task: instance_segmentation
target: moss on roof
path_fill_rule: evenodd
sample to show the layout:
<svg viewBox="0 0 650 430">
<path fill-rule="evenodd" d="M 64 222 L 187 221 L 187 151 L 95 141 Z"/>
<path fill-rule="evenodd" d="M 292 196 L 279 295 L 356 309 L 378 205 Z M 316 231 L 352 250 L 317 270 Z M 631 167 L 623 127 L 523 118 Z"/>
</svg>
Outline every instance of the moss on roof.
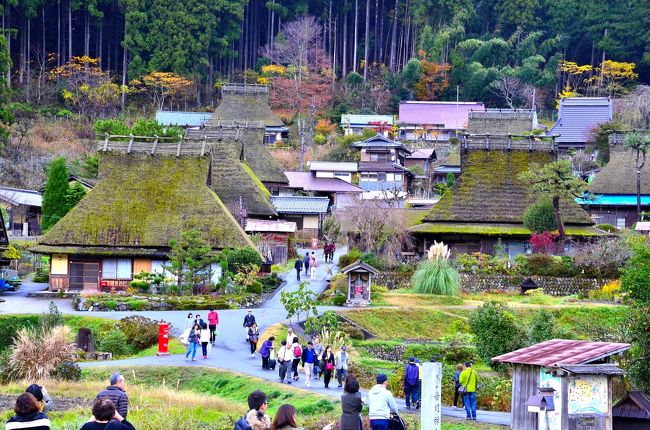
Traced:
<svg viewBox="0 0 650 430">
<path fill-rule="evenodd" d="M 619 194 L 636 195 L 636 165 L 635 152 L 621 148 L 615 148 L 610 153 L 610 161 L 596 175 L 593 181 L 590 185 L 590 192 L 597 194 Z M 650 195 L 650 154 L 648 160 L 641 171 L 641 194 Z"/>
<path fill-rule="evenodd" d="M 212 141 L 212 154 L 211 187 L 219 196 L 226 206 L 234 213 L 239 213 L 240 196 L 249 216 L 278 216 L 270 200 L 270 194 L 250 167 L 240 160 L 242 142 L 234 140 Z"/>
<path fill-rule="evenodd" d="M 264 130 L 260 128 L 243 129 L 240 139 L 244 145 L 244 158 L 252 170 L 262 183 L 278 183 L 288 185 L 289 181 L 279 163 L 270 153 L 264 143 Z"/>
<path fill-rule="evenodd" d="M 523 226 L 523 224 L 486 224 L 476 223 L 472 224 L 464 223 L 437 223 L 424 223 L 413 227 L 408 230 L 412 233 L 418 234 L 475 234 L 485 236 L 525 236 L 527 237 L 531 235 L 531 231 Z M 572 227 L 567 227 L 566 232 L 568 236 L 598 236 L 607 234 L 592 227 L 584 226 L 574 226 Z"/>
<path fill-rule="evenodd" d="M 170 240 L 180 238 L 182 232 L 192 229 L 200 231 L 202 235 L 215 249 L 243 247 L 251 244 L 250 240 L 214 192 L 207 185 L 210 162 L 209 157 L 191 156 L 151 156 L 143 154 L 120 154 L 108 152 L 100 155 L 100 171 L 98 183 L 81 201 L 43 237 L 39 244 L 54 246 L 76 246 L 142 248 L 167 248 Z"/>
<path fill-rule="evenodd" d="M 460 166 L 461 164 L 460 153 L 460 145 L 458 144 L 454 145 L 452 144 L 448 155 L 447 158 L 442 164 L 448 166 Z"/>
<path fill-rule="evenodd" d="M 522 224 L 524 212 L 538 198 L 527 184 L 519 180 L 520 173 L 527 171 L 532 163 L 543 164 L 553 161 L 553 156 L 550 152 L 515 150 L 509 151 L 489 150 L 472 150 L 467 153 L 462 165 L 462 173 L 451 191 L 446 193 L 430 210 L 423 222 L 458 222 L 509 223 Z M 592 219 L 575 201 L 568 200 L 561 203 L 565 224 L 593 225 Z"/>
<path fill-rule="evenodd" d="M 223 121 L 237 121 L 242 123 L 249 122 L 263 122 L 266 127 L 275 127 L 284 126 L 284 124 L 271 110 L 269 104 L 269 93 L 246 93 L 231 91 L 222 91 L 222 100 L 212 116 L 208 124 Z"/>
</svg>

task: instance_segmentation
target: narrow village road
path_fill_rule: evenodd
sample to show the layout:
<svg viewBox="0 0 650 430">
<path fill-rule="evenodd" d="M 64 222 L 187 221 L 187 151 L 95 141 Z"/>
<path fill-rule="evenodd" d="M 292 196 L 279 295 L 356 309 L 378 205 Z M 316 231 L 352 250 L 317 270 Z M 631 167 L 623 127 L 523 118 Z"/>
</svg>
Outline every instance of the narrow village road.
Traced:
<svg viewBox="0 0 650 430">
<path fill-rule="evenodd" d="M 216 345 L 212 350 L 209 358 L 205 360 L 199 358 L 196 362 L 186 361 L 183 355 L 173 355 L 157 357 L 147 357 L 101 362 L 89 362 L 79 363 L 83 367 L 158 366 L 200 366 L 230 370 L 271 381 L 277 381 L 277 371 L 266 371 L 261 369 L 261 360 L 258 355 L 253 360 L 250 356 L 249 345 L 245 341 L 245 331 L 242 326 L 247 310 L 219 310 L 219 332 Z M 286 320 L 286 312 L 280 301 L 280 291 L 296 291 L 301 283 L 296 278 L 295 269 L 286 273 L 286 280 L 283 286 L 259 308 L 253 310 L 261 333 L 270 326 Z M 47 311 L 51 300 L 29 298 L 25 295 L 30 291 L 43 288 L 43 284 L 34 284 L 26 282 L 18 292 L 5 295 L 6 302 L 0 304 L 0 313 L 42 313 Z M 322 250 L 318 250 L 317 256 L 320 263 L 314 281 L 302 272 L 302 281 L 306 281 L 309 289 L 319 294 L 326 288 L 327 282 L 338 270 L 337 264 L 325 264 Z M 136 313 L 149 318 L 171 322 L 177 334 L 184 326 L 185 320 L 189 311 L 143 311 Z M 117 319 L 137 312 L 80 312 L 73 309 L 70 300 L 57 299 L 55 302 L 62 313 Z M 342 392 L 334 380 L 330 385 L 330 389 L 326 390 L 321 382 L 313 382 L 311 387 L 304 387 L 304 374 L 302 379 L 291 386 L 305 389 L 328 396 L 334 399 L 339 399 Z M 477 420 L 490 424 L 510 426 L 510 413 L 478 411 Z M 461 419 L 465 418 L 465 410 L 443 407 L 442 415 Z M 406 410 L 403 399 L 397 399 L 400 410 L 407 414 L 415 412 Z M 333 261 L 338 261 L 338 256 L 347 251 L 339 248 Z M 207 311 L 197 311 L 202 317 L 207 320 Z M 319 313 L 332 308 L 319 306 Z M 299 251 L 303 257 L 307 249 Z"/>
</svg>

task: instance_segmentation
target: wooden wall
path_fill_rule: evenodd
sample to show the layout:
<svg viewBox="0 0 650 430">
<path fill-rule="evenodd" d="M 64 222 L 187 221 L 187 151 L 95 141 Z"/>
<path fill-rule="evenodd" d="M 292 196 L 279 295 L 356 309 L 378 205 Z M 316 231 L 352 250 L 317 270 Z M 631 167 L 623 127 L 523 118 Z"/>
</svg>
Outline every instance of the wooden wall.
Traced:
<svg viewBox="0 0 650 430">
<path fill-rule="evenodd" d="M 512 430 L 538 430 L 538 414 L 528 412 L 526 404 L 528 398 L 536 393 L 540 382 L 539 380 L 540 368 L 536 366 L 512 365 L 512 375 L 513 379 L 512 390 L 512 411 L 511 420 Z"/>
</svg>

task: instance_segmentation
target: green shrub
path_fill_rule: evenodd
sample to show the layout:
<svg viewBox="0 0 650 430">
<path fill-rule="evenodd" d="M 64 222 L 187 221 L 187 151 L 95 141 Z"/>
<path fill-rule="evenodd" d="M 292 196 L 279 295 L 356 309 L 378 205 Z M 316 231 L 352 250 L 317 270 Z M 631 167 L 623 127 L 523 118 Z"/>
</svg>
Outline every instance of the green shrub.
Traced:
<svg viewBox="0 0 650 430">
<path fill-rule="evenodd" d="M 105 305 L 108 309 L 113 311 L 117 309 L 118 308 L 118 304 L 116 300 L 111 300 L 113 299 L 109 300 L 108 300 L 104 303 Z"/>
<path fill-rule="evenodd" d="M 525 210 L 524 217 L 524 226 L 534 233 L 539 233 L 547 231 L 553 231 L 557 230 L 557 226 L 553 204 L 548 198 L 542 198 Z"/>
<path fill-rule="evenodd" d="M 610 224 L 600 224 L 596 225 L 596 229 L 597 228 L 604 231 L 611 233 L 616 233 L 617 231 L 616 227 Z"/>
<path fill-rule="evenodd" d="M 37 268 L 34 275 L 32 279 L 32 282 L 37 283 L 48 283 L 49 281 L 49 274 L 47 268 L 42 267 L 38 267 L 40 268 Z"/>
<path fill-rule="evenodd" d="M 453 268 L 448 260 L 443 258 L 433 260 L 427 260 L 420 265 L 413 276 L 411 282 L 417 293 L 425 294 L 446 295 L 457 295 L 460 288 L 460 277 L 457 271 Z"/>
<path fill-rule="evenodd" d="M 515 316 L 509 308 L 502 304 L 493 302 L 488 302 L 473 312 L 470 317 L 470 326 L 476 337 L 476 346 L 478 355 L 485 362 L 496 368 L 502 368 L 491 361 L 491 358 L 517 349 L 523 346 L 524 333 L 517 324 Z"/>
<path fill-rule="evenodd" d="M 348 251 L 348 253 L 340 256 L 339 259 L 339 267 L 343 268 L 344 267 L 348 266 L 353 263 L 362 258 L 363 254 L 358 248 L 353 248 Z"/>
<path fill-rule="evenodd" d="M 531 344 L 534 344 L 555 338 L 555 315 L 551 312 L 542 308 L 536 312 L 531 321 L 529 332 L 529 340 Z"/>
<path fill-rule="evenodd" d="M 130 282 L 130 286 L 135 289 L 139 291 L 137 292 L 145 293 L 149 292 L 151 285 L 147 282 L 143 280 L 139 279 L 134 279 L 134 280 Z"/>
<path fill-rule="evenodd" d="M 117 324 L 117 328 L 126 336 L 127 342 L 138 350 L 142 350 L 147 348 L 156 344 L 158 339 L 158 322 L 142 316 L 136 315 L 124 317 Z"/>
<path fill-rule="evenodd" d="M 110 135 L 129 135 L 130 131 L 128 127 L 122 120 L 106 119 L 99 119 L 101 120 L 96 120 L 93 126 L 93 129 L 98 138 L 101 138 L 104 134 L 108 133 Z"/>
<path fill-rule="evenodd" d="M 258 252 L 251 247 L 243 247 L 245 248 L 223 250 L 219 255 L 219 260 L 226 262 L 229 271 L 233 273 L 238 273 L 243 266 L 261 266 L 263 262 Z"/>
<path fill-rule="evenodd" d="M 0 351 L 7 349 L 12 346 L 15 335 L 22 328 L 34 328 L 38 326 L 40 318 L 36 315 L 22 315 L 20 316 L 0 316 Z"/>
<path fill-rule="evenodd" d="M 251 284 L 246 286 L 246 292 L 259 295 L 263 293 L 263 288 L 262 284 L 258 281 L 255 281 Z"/>
<path fill-rule="evenodd" d="M 79 381 L 81 378 L 81 368 L 76 362 L 66 361 L 61 363 L 51 372 L 50 376 L 55 379 L 63 381 Z"/>
<path fill-rule="evenodd" d="M 337 294 L 333 296 L 332 301 L 333 305 L 338 306 L 342 306 L 346 303 L 347 299 L 347 298 L 345 295 L 341 294 Z"/>
<path fill-rule="evenodd" d="M 102 334 L 99 340 L 99 349 L 103 352 L 109 352 L 116 356 L 124 356 L 130 354 L 131 350 L 127 337 L 121 330 L 113 330 Z"/>
<path fill-rule="evenodd" d="M 355 325 L 350 324 L 346 323 L 344 323 L 340 325 L 340 331 L 341 331 L 347 335 L 351 339 L 357 340 L 361 340 L 365 339 L 365 336 L 362 330 Z"/>
<path fill-rule="evenodd" d="M 128 306 L 129 310 L 135 311 L 139 311 L 146 310 L 148 307 L 149 303 L 147 300 L 141 299 L 127 299 L 124 303 Z"/>
</svg>

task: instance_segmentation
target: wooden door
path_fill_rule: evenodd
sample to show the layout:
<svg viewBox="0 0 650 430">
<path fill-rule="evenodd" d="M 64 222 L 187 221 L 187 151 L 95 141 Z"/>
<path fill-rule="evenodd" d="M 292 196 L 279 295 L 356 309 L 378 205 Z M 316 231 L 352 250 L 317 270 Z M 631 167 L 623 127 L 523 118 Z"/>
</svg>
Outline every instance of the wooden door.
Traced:
<svg viewBox="0 0 650 430">
<path fill-rule="evenodd" d="M 98 290 L 99 270 L 99 262 L 80 262 L 70 261 L 70 283 L 69 285 L 70 289 L 85 290 Z"/>
</svg>

